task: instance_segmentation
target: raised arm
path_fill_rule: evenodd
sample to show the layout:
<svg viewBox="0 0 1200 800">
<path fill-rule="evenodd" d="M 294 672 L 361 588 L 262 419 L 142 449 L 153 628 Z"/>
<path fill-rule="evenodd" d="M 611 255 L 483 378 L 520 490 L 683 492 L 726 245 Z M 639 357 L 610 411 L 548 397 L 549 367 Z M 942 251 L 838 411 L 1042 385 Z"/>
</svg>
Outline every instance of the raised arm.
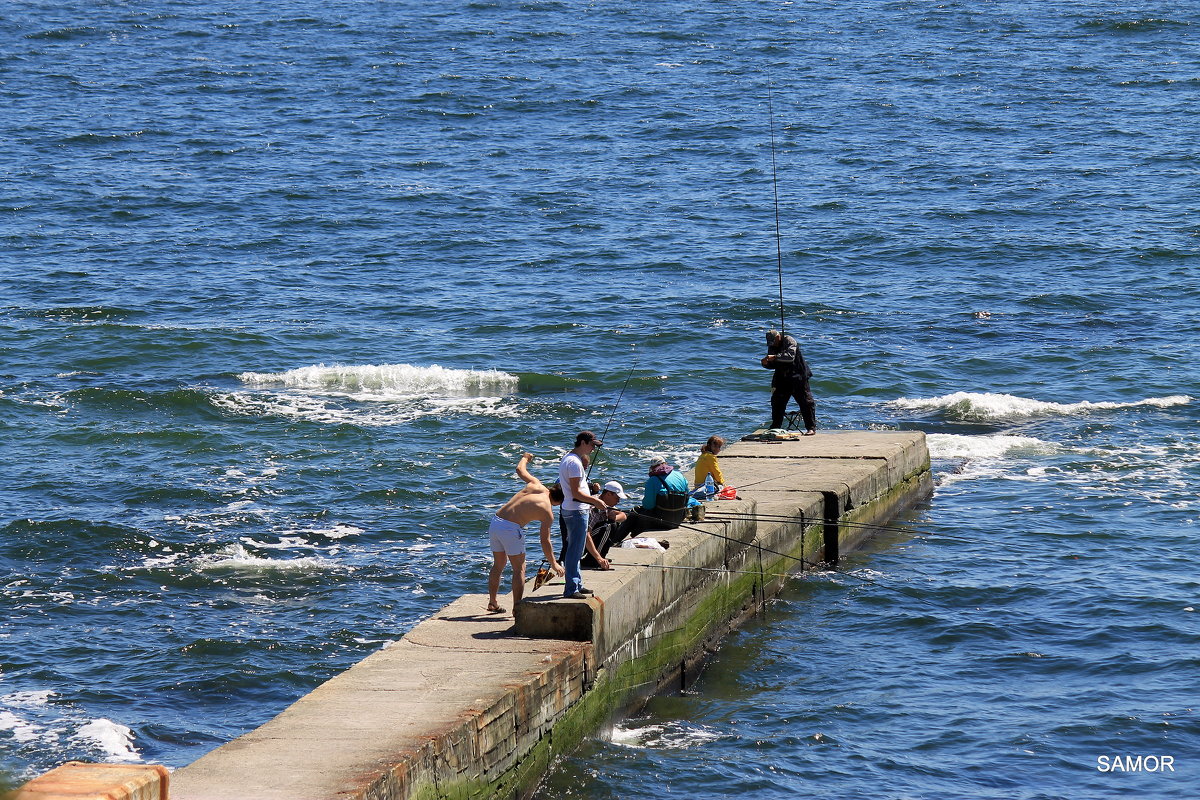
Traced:
<svg viewBox="0 0 1200 800">
<path fill-rule="evenodd" d="M 528 484 L 540 484 L 540 481 L 528 471 L 527 466 L 529 462 L 533 457 L 531 453 L 524 452 L 517 464 L 516 468 L 517 476 Z"/>
</svg>

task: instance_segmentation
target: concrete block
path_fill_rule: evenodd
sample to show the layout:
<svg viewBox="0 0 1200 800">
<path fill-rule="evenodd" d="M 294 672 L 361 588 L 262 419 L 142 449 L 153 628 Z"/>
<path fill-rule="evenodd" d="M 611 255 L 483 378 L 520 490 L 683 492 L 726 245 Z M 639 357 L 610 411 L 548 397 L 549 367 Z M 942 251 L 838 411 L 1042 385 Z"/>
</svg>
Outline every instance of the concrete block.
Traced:
<svg viewBox="0 0 1200 800">
<path fill-rule="evenodd" d="M 799 551 L 816 562 L 828 520 L 879 521 L 892 514 L 929 486 L 924 436 L 918 432 L 821 432 L 816 436 L 774 443 L 738 442 L 721 454 L 722 468 L 743 499 L 708 503 L 706 520 L 653 535 L 672 544 L 666 552 L 616 548 L 609 554 L 616 569 L 583 573 L 595 597 L 585 600 L 562 599 L 563 579 L 556 579 L 516 606 L 513 618 L 487 614 L 485 594 L 462 596 L 403 637 L 302 698 L 265 725 L 174 773 L 173 800 L 296 800 L 392 800 L 435 790 L 438 797 L 514 796 L 529 787 L 566 742 L 577 742 L 618 706 L 693 667 L 708 646 L 787 579 L 758 573 L 794 571 L 802 566 L 784 555 Z M 841 541 L 852 547 L 862 529 L 843 526 Z"/>
<path fill-rule="evenodd" d="M 159 765 L 127 764 L 97 764 L 78 762 L 67 762 L 27 783 L 10 796 L 11 800 L 167 800 L 170 775 L 166 767 Z"/>
</svg>

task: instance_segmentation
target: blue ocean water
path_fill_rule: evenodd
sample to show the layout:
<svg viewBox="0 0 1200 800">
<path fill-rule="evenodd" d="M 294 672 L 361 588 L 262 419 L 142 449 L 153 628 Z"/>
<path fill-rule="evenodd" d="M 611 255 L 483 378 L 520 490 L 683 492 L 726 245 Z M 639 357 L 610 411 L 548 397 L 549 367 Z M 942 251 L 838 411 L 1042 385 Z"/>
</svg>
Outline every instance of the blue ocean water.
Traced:
<svg viewBox="0 0 1200 800">
<path fill-rule="evenodd" d="M 1200 14 L 1185 5 L 1080 2 L 515 2 L 258 4 L 44 2 L 9 3 L 0 14 L 0 289 L 0 448 L 0 762 L 20 778 L 73 758 L 184 764 L 251 728 L 486 578 L 485 519 L 515 488 L 511 465 L 528 448 L 547 477 L 579 428 L 609 429 L 601 472 L 632 483 L 655 451 L 686 467 L 712 432 L 734 438 L 765 422 L 767 376 L 758 366 L 763 331 L 780 318 L 771 165 L 772 119 L 778 168 L 785 320 L 812 365 L 822 427 L 926 430 L 938 482 L 933 498 L 837 572 L 798 577 L 768 613 L 731 637 L 695 687 L 615 726 L 547 776 L 543 797 L 780 796 L 923 798 L 1182 797 L 1200 793 L 1196 535 L 1200 228 L 1196 222 Z M 1174 771 L 1100 772 L 1099 756 L 1171 755 Z"/>
</svg>

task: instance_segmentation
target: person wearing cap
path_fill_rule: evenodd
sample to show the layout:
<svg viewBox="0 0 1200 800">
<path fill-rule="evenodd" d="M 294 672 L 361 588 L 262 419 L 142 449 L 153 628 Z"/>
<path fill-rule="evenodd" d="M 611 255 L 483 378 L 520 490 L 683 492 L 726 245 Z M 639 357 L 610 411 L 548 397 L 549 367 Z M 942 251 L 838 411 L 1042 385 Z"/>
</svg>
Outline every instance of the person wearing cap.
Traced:
<svg viewBox="0 0 1200 800">
<path fill-rule="evenodd" d="M 766 332 L 767 354 L 760 362 L 764 368 L 773 369 L 771 404 L 771 429 L 781 428 L 789 398 L 794 397 L 798 403 L 806 429 L 804 435 L 816 434 L 815 401 L 810 388 L 811 371 L 808 367 L 796 340 L 791 336 L 773 329 Z"/>
<path fill-rule="evenodd" d="M 667 464 L 664 458 L 657 455 L 651 458 L 642 504 L 634 509 L 619 527 L 615 540 L 619 542 L 631 536 L 638 536 L 645 531 L 658 530 L 667 530 L 678 527 L 683 521 L 689 505 L 699 503 L 690 497 L 687 477 L 680 471 Z"/>
<path fill-rule="evenodd" d="M 559 521 L 566 543 L 563 565 L 566 571 L 564 591 L 564 598 L 584 599 L 594 592 L 583 586 L 580 568 L 581 558 L 591 542 L 588 532 L 587 512 L 589 506 L 606 512 L 608 508 L 603 501 L 591 495 L 586 476 L 586 465 L 595 451 L 603 444 L 592 431 L 584 430 L 577 435 L 574 448 L 565 455 L 560 463 L 559 480 L 564 496 L 560 511 Z M 601 569 L 610 569 L 609 561 L 596 552 L 596 560 Z"/>
<path fill-rule="evenodd" d="M 597 556 L 606 557 L 609 549 L 620 541 L 616 536 L 619 526 L 626 518 L 625 512 L 616 509 L 617 504 L 628 497 L 623 490 L 623 486 L 616 480 L 606 482 L 598 493 L 598 497 L 608 507 L 603 511 L 592 509 L 589 514 L 589 522 L 588 535 L 592 546 L 582 558 L 581 567 L 590 569 L 599 568 Z"/>
</svg>

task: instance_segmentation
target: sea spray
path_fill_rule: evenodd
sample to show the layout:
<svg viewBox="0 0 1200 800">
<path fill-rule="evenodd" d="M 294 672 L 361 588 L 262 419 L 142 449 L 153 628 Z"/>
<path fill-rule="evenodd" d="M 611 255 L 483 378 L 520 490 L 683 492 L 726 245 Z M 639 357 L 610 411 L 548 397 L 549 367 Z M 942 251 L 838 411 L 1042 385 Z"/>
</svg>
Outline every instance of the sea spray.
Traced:
<svg viewBox="0 0 1200 800">
<path fill-rule="evenodd" d="M 245 384 L 261 386 L 280 386 L 308 391 L 385 399 L 439 396 L 475 396 L 483 394 L 505 394 L 517 390 L 518 376 L 496 370 L 471 370 L 449 369 L 436 365 L 425 367 L 402 364 L 328 366 L 321 364 L 277 373 L 244 372 L 238 376 Z"/>
</svg>

